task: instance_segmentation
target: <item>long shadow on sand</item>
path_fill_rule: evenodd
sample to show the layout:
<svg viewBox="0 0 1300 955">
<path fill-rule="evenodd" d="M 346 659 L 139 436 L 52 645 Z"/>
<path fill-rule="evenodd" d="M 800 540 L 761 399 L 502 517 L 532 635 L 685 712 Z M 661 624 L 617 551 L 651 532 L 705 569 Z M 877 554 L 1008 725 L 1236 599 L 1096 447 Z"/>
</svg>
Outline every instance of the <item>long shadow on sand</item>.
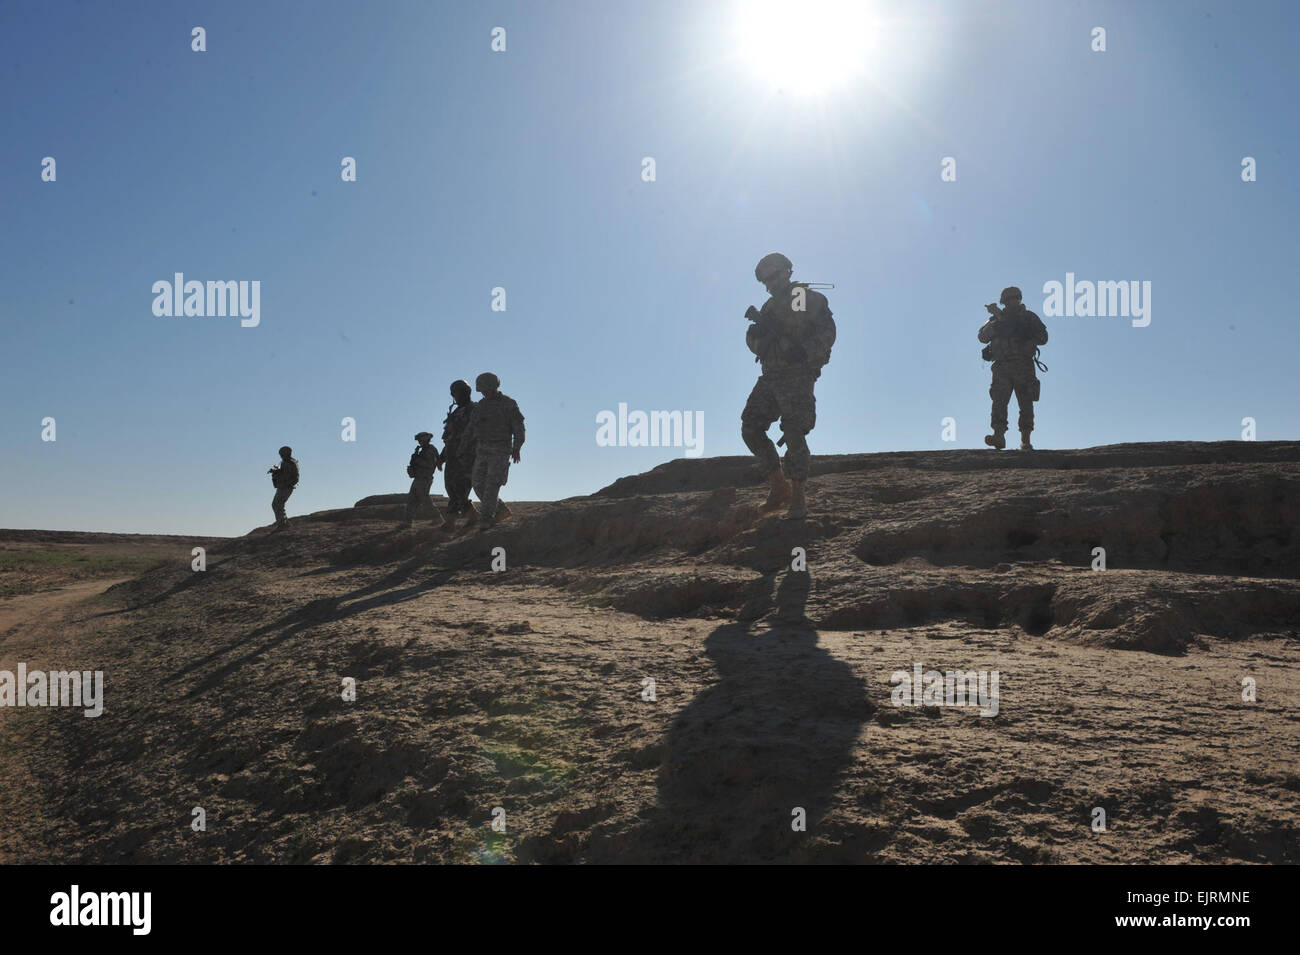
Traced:
<svg viewBox="0 0 1300 955">
<path fill-rule="evenodd" d="M 776 621 L 764 632 L 755 633 L 746 624 L 730 623 L 714 630 L 703 644 L 718 670 L 717 683 L 700 693 L 676 718 L 665 739 L 659 777 L 659 800 L 642 826 L 592 843 L 586 855 L 589 861 L 730 863 L 808 861 L 823 857 L 814 845 L 862 726 L 872 713 L 865 684 L 843 663 L 818 646 L 818 634 L 803 614 L 810 583 L 808 573 L 787 573 L 778 588 Z M 807 831 L 791 829 L 796 807 L 806 812 Z"/>
<path fill-rule="evenodd" d="M 401 588 L 417 571 L 425 568 L 427 557 L 422 554 L 405 562 L 393 571 L 376 581 L 345 595 L 316 599 L 270 623 L 256 629 L 180 668 L 170 679 L 177 682 L 190 677 L 194 672 L 228 657 L 217 669 L 195 683 L 185 695 L 196 696 L 219 685 L 235 671 L 283 643 L 298 633 L 316 626 L 337 622 L 369 610 L 412 600 L 450 581 L 457 574 L 454 569 L 439 570 L 419 582 Z"/>
</svg>

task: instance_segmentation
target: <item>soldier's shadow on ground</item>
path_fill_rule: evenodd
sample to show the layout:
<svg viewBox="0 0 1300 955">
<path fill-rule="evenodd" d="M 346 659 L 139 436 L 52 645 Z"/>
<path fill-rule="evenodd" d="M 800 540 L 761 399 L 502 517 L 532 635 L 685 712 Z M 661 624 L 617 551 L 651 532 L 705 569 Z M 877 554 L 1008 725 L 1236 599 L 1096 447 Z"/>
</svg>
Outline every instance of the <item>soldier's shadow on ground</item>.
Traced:
<svg viewBox="0 0 1300 955">
<path fill-rule="evenodd" d="M 717 682 L 699 694 L 675 719 L 665 739 L 658 778 L 658 802 L 641 827 L 592 846 L 592 855 L 612 860 L 715 863 L 813 861 L 822 856 L 816 841 L 842 774 L 851 761 L 854 744 L 871 711 L 866 685 L 849 666 L 818 646 L 818 634 L 803 612 L 810 585 L 809 574 L 788 572 L 778 587 L 776 613 L 765 628 L 735 622 L 716 628 L 703 643 L 717 670 Z M 792 829 L 797 808 L 806 813 L 807 831 Z"/>
<path fill-rule="evenodd" d="M 414 600 L 452 580 L 457 572 L 451 568 L 438 570 L 407 586 L 403 586 L 415 573 L 426 569 L 427 554 L 421 553 L 377 580 L 341 596 L 316 599 L 268 624 L 241 635 L 233 641 L 180 668 L 172 677 L 173 681 L 190 680 L 197 671 L 220 662 L 216 669 L 194 682 L 186 696 L 195 696 L 219 686 L 243 667 L 256 663 L 265 654 L 305 630 L 342 621 L 369 610 Z"/>
<path fill-rule="evenodd" d="M 85 618 L 90 619 L 122 615 L 151 607 L 164 602 L 190 589 L 208 582 L 216 572 L 231 562 L 231 558 L 227 557 L 208 564 L 206 573 L 190 572 L 177 583 L 167 590 L 146 601 L 114 610 L 100 612 Z"/>
</svg>

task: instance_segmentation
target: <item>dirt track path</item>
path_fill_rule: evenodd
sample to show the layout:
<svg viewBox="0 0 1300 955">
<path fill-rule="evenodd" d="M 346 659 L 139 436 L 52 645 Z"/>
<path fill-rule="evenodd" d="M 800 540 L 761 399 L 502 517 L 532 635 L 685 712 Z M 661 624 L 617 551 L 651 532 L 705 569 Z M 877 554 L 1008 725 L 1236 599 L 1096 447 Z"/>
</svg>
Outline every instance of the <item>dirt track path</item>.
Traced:
<svg viewBox="0 0 1300 955">
<path fill-rule="evenodd" d="M 44 817 L 38 774 L 50 768 L 43 743 L 50 725 L 31 714 L 45 715 L 45 711 L 0 709 L 0 827 L 0 865 L 20 860 L 32 861 L 32 841 L 37 833 L 57 832 L 57 822 Z M 34 667 L 43 666 L 46 660 L 59 658 L 69 643 L 76 640 L 80 628 L 64 627 L 75 607 L 129 577 L 91 579 L 48 591 L 15 596 L 0 601 L 0 669 L 13 671 L 19 661 Z"/>
<path fill-rule="evenodd" d="M 33 630 L 42 630 L 75 604 L 102 593 L 110 587 L 131 578 L 120 577 L 116 578 L 98 578 L 47 591 L 10 597 L 0 602 L 0 658 L 19 647 L 11 645 L 11 638 L 19 636 L 28 625 Z"/>
</svg>

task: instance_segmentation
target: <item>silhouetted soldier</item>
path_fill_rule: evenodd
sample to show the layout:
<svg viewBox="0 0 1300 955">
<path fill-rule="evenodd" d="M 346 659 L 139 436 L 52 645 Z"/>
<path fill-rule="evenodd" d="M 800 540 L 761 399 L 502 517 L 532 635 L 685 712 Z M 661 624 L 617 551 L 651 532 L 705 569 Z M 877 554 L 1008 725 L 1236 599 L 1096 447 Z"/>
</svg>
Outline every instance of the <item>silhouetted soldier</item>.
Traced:
<svg viewBox="0 0 1300 955">
<path fill-rule="evenodd" d="M 759 260 L 754 276 L 767 288 L 770 296 L 759 311 L 750 306 L 746 313 L 751 322 L 745 341 L 763 370 L 742 411 L 742 439 L 759 460 L 771 487 L 763 509 L 771 510 L 790 500 L 789 518 L 806 517 L 805 486 L 809 471 L 810 453 L 805 437 L 815 426 L 814 386 L 835 342 L 836 329 L 826 297 L 803 283 L 792 283 L 792 262 L 781 253 L 770 253 Z M 778 418 L 786 447 L 783 476 L 780 455 L 766 432 Z"/>
<path fill-rule="evenodd" d="M 1023 306 L 1021 293 L 1018 287 L 1008 287 L 1002 291 L 999 302 L 1006 307 L 1000 311 L 994 304 L 985 305 L 991 317 L 978 331 L 978 340 L 988 345 L 983 352 L 983 358 L 992 361 L 992 381 L 989 393 L 992 400 L 991 426 L 993 433 L 984 438 L 986 444 L 997 449 L 1005 449 L 1005 433 L 1008 427 L 1007 413 L 1010 396 L 1014 390 L 1019 408 L 1018 426 L 1022 436 L 1021 450 L 1032 450 L 1030 435 L 1034 428 L 1034 404 L 1040 395 L 1040 383 L 1035 373 L 1038 347 L 1047 343 L 1048 333 L 1041 319 Z"/>
<path fill-rule="evenodd" d="M 279 449 L 280 463 L 269 469 L 276 492 L 272 502 L 273 513 L 275 517 L 275 530 L 289 528 L 289 523 L 285 510 L 285 505 L 300 479 L 298 463 L 292 456 L 292 449 L 288 446 L 284 446 Z"/>
<path fill-rule="evenodd" d="M 429 495 L 436 471 L 439 465 L 439 456 L 438 449 L 430 443 L 433 434 L 423 430 L 414 436 L 418 446 L 411 456 L 406 472 L 412 479 L 405 511 L 405 525 L 410 526 L 414 517 L 426 510 L 432 511 L 432 520 L 435 526 L 445 526 L 445 521 L 437 508 L 433 507 Z"/>
<path fill-rule="evenodd" d="M 499 489 L 506 484 L 510 463 L 520 462 L 520 450 L 525 438 L 524 419 L 516 402 L 499 391 L 500 382 L 495 374 L 486 371 L 476 378 L 476 388 L 483 396 L 474 407 L 457 453 L 466 453 L 471 446 L 475 449 L 472 482 L 480 502 L 480 524 L 485 528 L 512 515 L 505 503 L 498 504 Z"/>
<path fill-rule="evenodd" d="M 453 516 L 466 513 L 469 524 L 477 521 L 478 515 L 469 497 L 472 487 L 472 472 L 475 450 L 471 447 L 463 454 L 458 447 L 468 425 L 474 406 L 470 384 L 462 379 L 451 383 L 450 391 L 454 404 L 449 407 L 442 434 L 444 483 L 448 499 L 448 514 Z"/>
</svg>

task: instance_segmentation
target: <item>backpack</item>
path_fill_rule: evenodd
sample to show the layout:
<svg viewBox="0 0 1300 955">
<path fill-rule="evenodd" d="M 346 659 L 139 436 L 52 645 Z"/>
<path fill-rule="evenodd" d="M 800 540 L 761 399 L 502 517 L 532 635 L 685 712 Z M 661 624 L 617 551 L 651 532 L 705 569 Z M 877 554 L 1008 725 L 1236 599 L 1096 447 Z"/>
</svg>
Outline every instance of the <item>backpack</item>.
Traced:
<svg viewBox="0 0 1300 955">
<path fill-rule="evenodd" d="M 1027 330 L 1035 333 L 1040 329 L 1046 337 L 1046 328 L 1041 319 L 1034 313 L 1030 312 L 1034 320 L 1031 324 L 1019 323 L 1015 329 L 1022 332 Z M 1048 371 L 1048 367 L 1040 359 L 1041 347 L 1036 346 L 1032 359 L 1039 371 L 1044 372 Z M 984 346 L 981 352 L 982 360 L 991 362 L 996 360 L 992 353 L 992 342 Z M 1029 337 L 1024 335 L 1012 337 Z"/>
<path fill-rule="evenodd" d="M 273 472 L 273 485 L 277 488 L 283 487 L 294 488 L 299 482 L 299 469 L 295 459 L 290 459 L 281 463 Z"/>
<path fill-rule="evenodd" d="M 837 329 L 831 312 L 828 307 L 817 321 L 822 326 L 826 341 L 824 355 L 810 356 L 819 363 L 819 367 L 824 366 L 829 362 L 832 348 L 837 338 Z"/>
<path fill-rule="evenodd" d="M 821 347 L 815 351 L 799 346 L 805 360 L 820 368 L 828 364 L 833 346 L 837 338 L 837 328 L 829 304 L 824 297 L 818 293 L 825 307 L 811 320 L 815 329 L 812 337 L 820 341 Z M 811 283 L 794 283 L 794 285 L 809 288 Z"/>
</svg>

